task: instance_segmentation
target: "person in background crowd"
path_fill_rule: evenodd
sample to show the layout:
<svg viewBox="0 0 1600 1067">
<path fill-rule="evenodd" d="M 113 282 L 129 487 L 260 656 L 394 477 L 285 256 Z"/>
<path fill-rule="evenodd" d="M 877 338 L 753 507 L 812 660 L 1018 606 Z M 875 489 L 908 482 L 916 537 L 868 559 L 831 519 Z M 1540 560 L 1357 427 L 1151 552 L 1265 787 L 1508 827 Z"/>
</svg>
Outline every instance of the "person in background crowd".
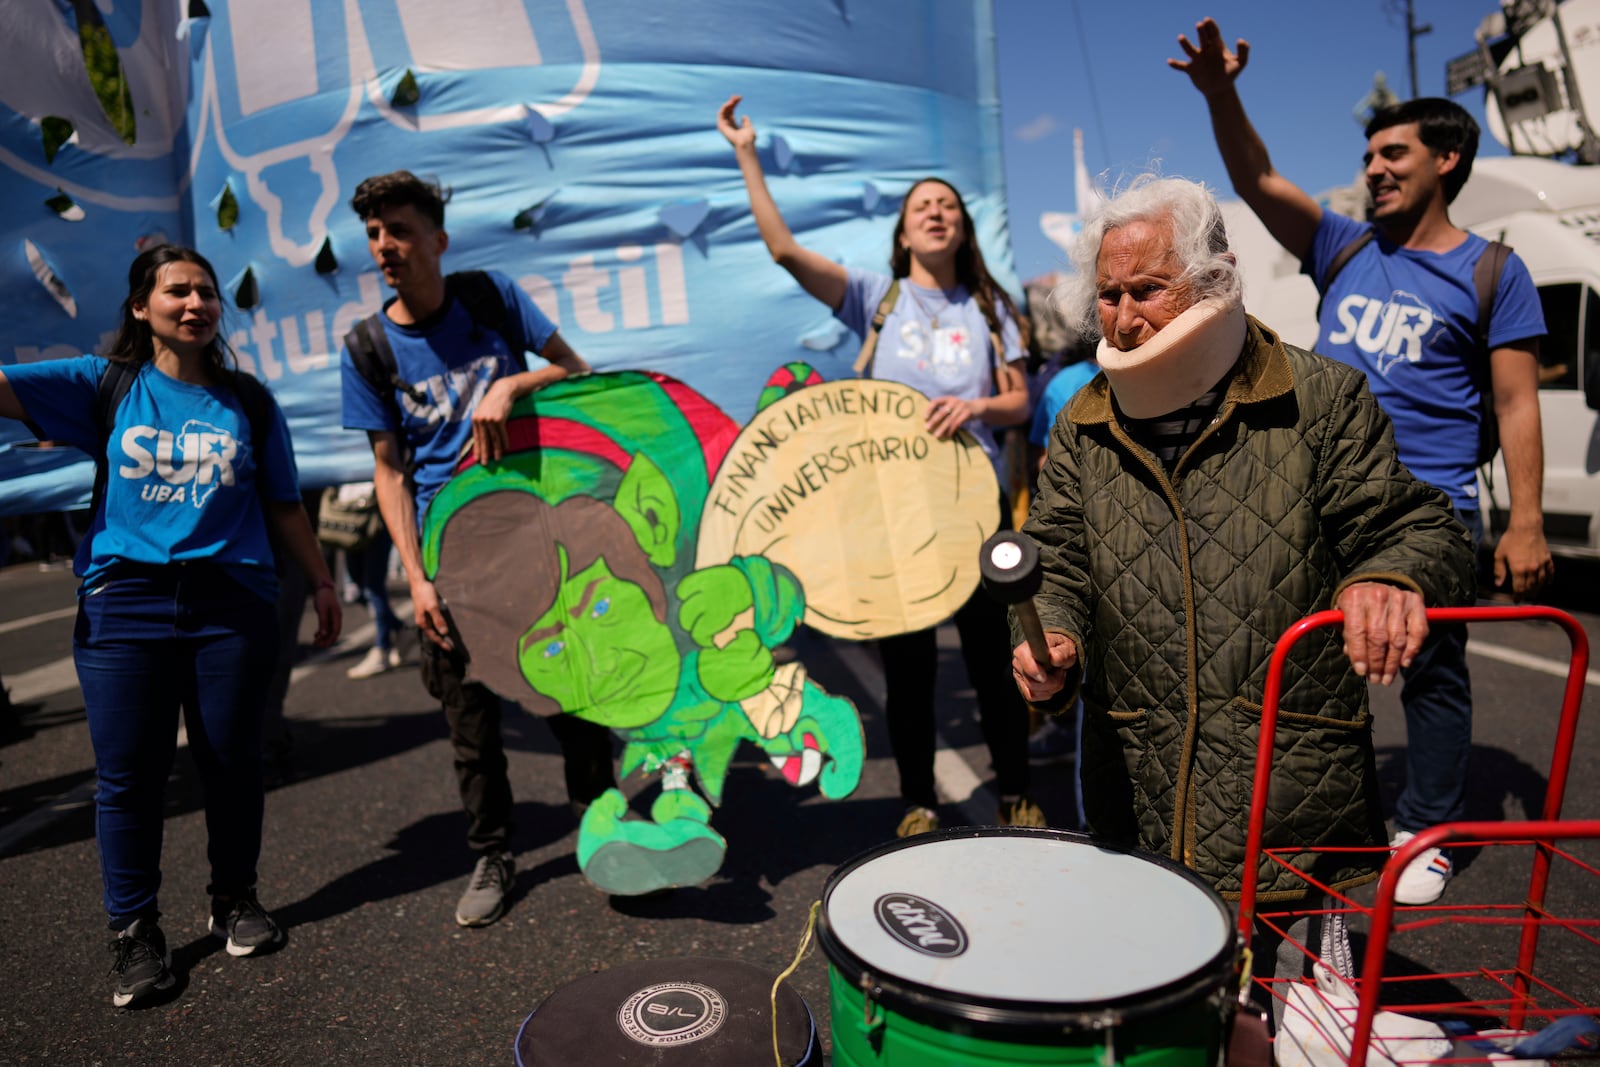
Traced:
<svg viewBox="0 0 1600 1067">
<path fill-rule="evenodd" d="M 361 660 L 347 670 L 347 678 L 363 680 L 400 667 L 404 662 L 404 627 L 391 606 L 388 587 L 393 541 L 382 523 L 365 544 L 345 549 L 346 568 L 358 590 L 358 596 L 369 608 L 375 628 L 374 643 Z M 370 500 L 374 491 L 373 482 L 362 482 L 338 487 L 339 500 Z"/>
<path fill-rule="evenodd" d="M 1047 446 L 1052 429 L 1061 412 L 1076 393 L 1099 373 L 1099 365 L 1087 356 L 1059 368 L 1046 384 L 1035 407 L 1028 434 L 1030 469 L 1036 479 L 1043 466 Z M 1078 749 L 1078 720 L 1081 713 L 1081 702 L 1074 702 L 1074 706 L 1058 715 L 1047 717 L 1028 739 L 1028 755 L 1031 763 L 1042 765 L 1076 760 Z M 1081 784 L 1075 791 L 1077 810 L 1074 814 L 1075 822 L 1082 819 Z M 1079 780 L 1074 769 L 1075 782 Z"/>
<path fill-rule="evenodd" d="M 96 830 L 114 958 L 113 1004 L 131 1008 L 175 985 L 158 906 L 165 784 L 174 759 L 180 708 L 204 791 L 211 873 L 209 927 L 233 956 L 247 956 L 280 943 L 284 934 L 256 897 L 263 822 L 262 717 L 277 644 L 273 538 L 315 582 L 319 645 L 333 642 L 341 626 L 341 611 L 301 501 L 291 445 L 283 416 L 265 386 L 231 367 L 220 328 L 223 308 L 215 273 L 204 257 L 187 248 L 164 244 L 144 251 L 131 263 L 120 325 L 107 355 L 17 365 L 0 372 L 0 416 L 26 421 L 37 433 L 75 445 L 97 458 L 101 478 L 91 524 L 78 549 L 74 568 L 81 580 L 73 652 L 96 760 Z M 101 381 L 109 374 L 120 375 L 127 390 L 113 411 L 102 410 Z"/>
<path fill-rule="evenodd" d="M 993 428 L 1018 425 L 1028 419 L 1028 392 L 1022 369 L 1026 347 L 1015 305 L 988 273 L 966 208 L 957 190 L 938 178 L 919 181 L 906 193 L 894 230 L 889 275 L 849 269 L 796 241 L 767 188 L 750 119 L 734 116 L 741 97 L 731 97 L 718 112 L 718 128 L 734 149 L 757 226 L 775 261 L 857 335 L 875 337 L 876 348 L 866 374 L 916 387 L 931 398 L 924 424 L 932 435 L 944 440 L 965 428 L 979 441 L 1005 484 Z M 1006 648 L 1003 607 L 979 590 L 954 616 L 969 677 L 977 693 L 981 727 L 993 761 L 1000 800 L 997 821 L 1007 825 L 1045 826 L 1044 814 L 1028 796 L 1027 711 L 1005 679 Z M 902 837 L 938 829 L 934 768 L 937 735 L 934 716 L 937 652 L 934 628 L 879 641 L 886 686 L 885 712 L 906 808 L 896 833 Z M 1008 502 L 1001 500 L 1002 523 L 1010 524 Z"/>
<path fill-rule="evenodd" d="M 264 772 L 269 787 L 281 784 L 289 774 L 293 737 L 285 713 L 285 704 L 294 669 L 299 659 L 301 623 L 311 591 L 306 574 L 296 563 L 278 554 L 275 569 L 280 588 L 275 604 L 278 627 L 278 649 L 272 675 L 269 681 L 262 733 Z M 302 491 L 301 500 L 311 526 L 315 531 L 320 494 L 316 491 Z M 322 555 L 330 576 L 334 571 L 328 564 L 328 554 L 323 550 Z"/>
</svg>

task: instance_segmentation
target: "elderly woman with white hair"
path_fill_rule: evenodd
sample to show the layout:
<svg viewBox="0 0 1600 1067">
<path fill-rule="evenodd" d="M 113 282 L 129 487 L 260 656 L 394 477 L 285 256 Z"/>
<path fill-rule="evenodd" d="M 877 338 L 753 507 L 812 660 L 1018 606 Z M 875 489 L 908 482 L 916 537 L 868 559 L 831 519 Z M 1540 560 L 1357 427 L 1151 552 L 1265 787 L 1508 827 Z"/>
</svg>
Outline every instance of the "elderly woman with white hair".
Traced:
<svg viewBox="0 0 1600 1067">
<path fill-rule="evenodd" d="M 1052 660 L 1041 665 L 1017 640 L 1012 670 L 1024 697 L 1039 705 L 1061 707 L 1081 689 L 1084 705 L 1081 769 L 1086 819 L 1099 836 L 1135 844 L 1189 866 L 1228 896 L 1239 893 L 1255 748 L 1268 658 L 1277 636 L 1302 616 L 1336 606 L 1347 615 L 1343 631 L 1321 629 L 1297 644 L 1285 677 L 1264 839 L 1266 848 L 1305 848 L 1295 866 L 1324 885 L 1341 890 L 1375 878 L 1381 853 L 1312 852 L 1315 848 L 1386 845 L 1368 712 L 1367 679 L 1388 684 L 1417 651 L 1427 631 L 1424 608 L 1470 604 L 1475 591 L 1470 543 L 1441 493 L 1416 480 L 1397 460 L 1392 431 L 1358 371 L 1289 345 L 1244 310 L 1240 279 L 1216 201 L 1200 184 L 1146 176 L 1087 221 L 1072 254 L 1078 274 L 1057 297 L 1103 338 L 1096 358 L 1104 372 L 1080 391 L 1055 422 L 1036 497 L 1024 530 L 1040 547 L 1045 579 L 1037 601 Z M 1309 880 L 1266 862 L 1252 876 L 1263 901 L 1305 896 Z"/>
</svg>

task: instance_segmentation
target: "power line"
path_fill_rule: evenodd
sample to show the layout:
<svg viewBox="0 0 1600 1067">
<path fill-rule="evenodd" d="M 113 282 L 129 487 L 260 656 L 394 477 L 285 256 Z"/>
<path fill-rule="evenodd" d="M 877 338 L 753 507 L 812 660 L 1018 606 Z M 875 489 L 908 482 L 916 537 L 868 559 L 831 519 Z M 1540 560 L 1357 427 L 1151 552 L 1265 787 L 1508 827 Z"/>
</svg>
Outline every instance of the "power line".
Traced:
<svg viewBox="0 0 1600 1067">
<path fill-rule="evenodd" d="M 1078 3 L 1074 2 L 1072 6 L 1073 15 L 1083 59 L 1083 65 L 1088 85 L 1088 93 L 1097 133 L 1103 155 L 1103 161 L 1109 159 L 1109 143 L 1093 74 L 1087 40 Z"/>
</svg>

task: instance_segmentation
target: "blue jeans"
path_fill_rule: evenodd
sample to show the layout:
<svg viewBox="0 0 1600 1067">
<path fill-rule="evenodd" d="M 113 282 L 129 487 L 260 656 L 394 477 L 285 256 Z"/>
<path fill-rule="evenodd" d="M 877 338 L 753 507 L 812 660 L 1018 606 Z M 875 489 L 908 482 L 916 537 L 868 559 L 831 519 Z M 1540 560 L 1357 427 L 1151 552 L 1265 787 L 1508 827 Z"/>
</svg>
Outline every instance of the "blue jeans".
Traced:
<svg viewBox="0 0 1600 1067">
<path fill-rule="evenodd" d="M 242 587 L 215 565 L 194 563 L 154 567 L 124 567 L 80 601 L 73 649 L 97 766 L 96 829 L 104 887 L 104 903 L 112 929 L 123 929 L 137 918 L 157 916 L 165 786 L 173 763 L 179 710 L 184 712 L 188 742 L 203 785 L 212 894 L 236 895 L 255 886 L 265 800 L 261 772 L 261 734 L 264 700 L 278 645 L 274 605 Z"/>
<path fill-rule="evenodd" d="M 394 638 L 400 627 L 400 622 L 393 610 L 388 595 L 388 565 L 393 543 L 386 529 L 380 529 L 364 549 L 347 553 L 347 567 L 353 580 L 361 590 L 372 614 L 376 632 L 374 646 L 386 651 L 394 647 Z"/>
<path fill-rule="evenodd" d="M 1401 695 L 1407 726 L 1406 783 L 1394 810 L 1395 829 L 1417 831 L 1445 822 L 1461 819 L 1464 811 L 1471 736 L 1472 698 L 1466 655 L 1467 630 L 1463 624 L 1433 626 L 1422 648 L 1410 667 L 1402 670 L 1403 684 Z M 1481 512 L 1455 509 L 1456 518 L 1469 530 L 1475 554 L 1483 533 Z"/>
</svg>

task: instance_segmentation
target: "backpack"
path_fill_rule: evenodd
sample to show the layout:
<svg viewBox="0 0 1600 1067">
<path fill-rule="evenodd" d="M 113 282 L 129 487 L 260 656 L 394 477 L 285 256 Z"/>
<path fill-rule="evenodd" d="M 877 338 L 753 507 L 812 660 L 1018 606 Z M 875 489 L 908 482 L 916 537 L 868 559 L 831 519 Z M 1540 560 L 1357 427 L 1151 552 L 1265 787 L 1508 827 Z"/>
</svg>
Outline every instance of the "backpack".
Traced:
<svg viewBox="0 0 1600 1067">
<path fill-rule="evenodd" d="M 1490 463 L 1499 449 L 1498 425 L 1494 410 L 1492 381 L 1489 364 L 1489 332 L 1496 293 L 1504 267 L 1512 251 L 1510 247 L 1498 241 L 1491 241 L 1474 266 L 1473 283 L 1478 303 L 1475 341 L 1479 358 L 1471 369 L 1479 395 L 1479 439 L 1475 464 L 1481 466 Z M 1322 299 L 1339 273 L 1358 252 L 1373 240 L 1376 232 L 1370 228 L 1335 252 L 1320 287 L 1316 314 L 1319 325 L 1321 321 Z"/>
<path fill-rule="evenodd" d="M 126 362 L 108 361 L 99 381 L 94 407 L 94 420 L 99 432 L 99 448 L 93 458 L 95 463 L 95 479 L 90 502 L 90 515 L 97 513 L 103 502 L 109 476 L 107 451 L 115 426 L 116 413 L 139 373 L 140 365 Z M 251 434 L 253 448 L 266 439 L 272 428 L 273 399 L 266 386 L 251 374 L 235 371 L 230 374 L 231 382 L 244 410 Z M 257 477 L 255 486 L 265 503 L 265 482 Z"/>
<path fill-rule="evenodd" d="M 398 390 L 420 405 L 428 401 L 426 394 L 399 376 L 397 363 L 385 332 L 384 314 L 381 310 L 355 324 L 343 340 L 354 367 L 391 409 L 396 425 L 400 424 L 400 408 L 393 394 Z M 451 297 L 460 302 L 474 324 L 474 338 L 479 328 L 486 328 L 503 337 L 514 362 L 526 370 L 526 341 L 515 334 L 504 300 L 493 280 L 483 271 L 464 271 L 445 276 L 447 303 Z M 410 465 L 410 450 L 405 450 L 408 470 Z"/>
</svg>

